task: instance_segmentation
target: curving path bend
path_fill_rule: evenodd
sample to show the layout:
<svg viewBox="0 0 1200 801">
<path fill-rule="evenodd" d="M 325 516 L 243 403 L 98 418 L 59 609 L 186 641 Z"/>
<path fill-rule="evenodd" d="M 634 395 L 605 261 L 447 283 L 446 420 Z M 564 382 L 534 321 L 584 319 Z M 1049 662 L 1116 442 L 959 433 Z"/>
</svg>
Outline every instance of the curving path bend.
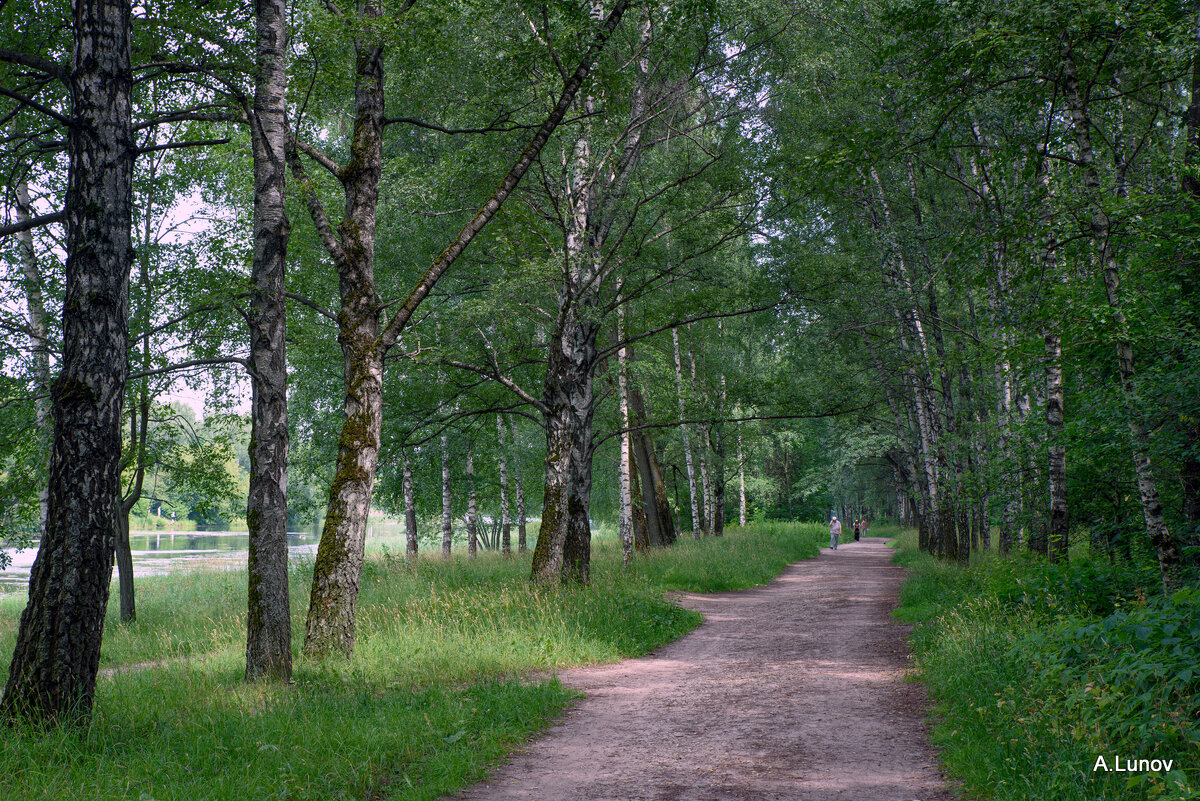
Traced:
<svg viewBox="0 0 1200 801">
<path fill-rule="evenodd" d="M 867 539 L 789 566 L 772 584 L 751 590 L 714 595 L 682 594 L 679 602 L 704 614 L 706 623 L 648 657 L 561 672 L 559 679 L 587 695 L 554 726 L 482 783 L 456 797 L 470 801 L 643 801 L 948 801 L 952 798 L 926 742 L 925 701 L 920 685 L 905 681 L 907 628 L 890 620 L 904 571 L 889 562 L 893 552 L 880 539 Z"/>
</svg>

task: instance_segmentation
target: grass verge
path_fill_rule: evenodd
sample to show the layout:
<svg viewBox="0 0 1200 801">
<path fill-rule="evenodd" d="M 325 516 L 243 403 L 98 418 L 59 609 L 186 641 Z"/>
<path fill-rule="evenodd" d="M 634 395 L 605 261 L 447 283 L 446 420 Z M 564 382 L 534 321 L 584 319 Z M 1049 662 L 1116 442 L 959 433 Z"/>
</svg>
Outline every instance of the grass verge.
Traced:
<svg viewBox="0 0 1200 801">
<path fill-rule="evenodd" d="M 591 587 L 541 588 L 528 584 L 528 557 L 424 558 L 414 566 L 388 555 L 368 561 L 363 574 L 356 650 L 352 660 L 297 661 L 292 686 L 242 683 L 246 575 L 238 570 L 140 579 L 137 623 L 124 627 L 109 615 L 101 663 L 106 668 L 155 663 L 138 669 L 109 671 L 99 679 L 94 719 L 86 728 L 50 732 L 10 731 L 0 752 L 0 799 L 133 799 L 137 801 L 280 799 L 433 799 L 483 777 L 493 764 L 568 706 L 575 694 L 544 673 L 575 665 L 611 661 L 642 654 L 682 635 L 699 623 L 699 615 L 663 600 L 664 590 L 708 592 L 744 588 L 768 582 L 788 563 L 817 554 L 822 526 L 772 523 L 729 531 L 724 539 L 682 540 L 675 547 L 638 558 L 631 570 L 622 570 L 618 545 L 609 539 L 596 542 Z M 294 642 L 299 647 L 310 566 L 298 565 L 292 575 Z M 0 649 L 11 654 L 21 604 L 10 600 L 0 606 Z"/>
<path fill-rule="evenodd" d="M 935 703 L 933 736 L 948 772 L 976 797 L 1020 801 L 1033 798 L 1061 801 L 1200 798 L 1200 591 L 1193 587 L 1163 598 L 1155 570 L 1113 564 L 1083 555 L 1067 565 L 1052 565 L 1024 553 L 1004 558 L 985 555 L 967 569 L 938 561 L 917 551 L 914 534 L 898 539 L 897 562 L 911 569 L 896 616 L 916 624 L 911 640 L 920 676 Z M 1125 764 L 1138 759 L 1171 761 L 1171 769 L 1120 771 L 1117 756 Z"/>
</svg>

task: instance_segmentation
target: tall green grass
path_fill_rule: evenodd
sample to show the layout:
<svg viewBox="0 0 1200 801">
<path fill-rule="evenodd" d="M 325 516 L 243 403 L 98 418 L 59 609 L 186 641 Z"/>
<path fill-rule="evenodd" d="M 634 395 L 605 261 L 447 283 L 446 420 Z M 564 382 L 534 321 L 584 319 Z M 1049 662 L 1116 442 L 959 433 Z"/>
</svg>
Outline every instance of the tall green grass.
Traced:
<svg viewBox="0 0 1200 801">
<path fill-rule="evenodd" d="M 935 702 L 934 739 L 952 776 L 981 798 L 1024 800 L 1034 798 L 1061 801 L 1200 798 L 1200 591 L 1192 587 L 1163 598 L 1153 568 L 1119 565 L 1081 555 L 1066 565 L 1051 565 L 1027 554 L 977 559 L 968 570 L 917 552 L 913 536 L 901 538 L 897 561 L 911 569 L 896 615 L 916 624 L 912 642 L 920 675 Z M 1094 772 L 1099 755 L 1113 768 L 1116 758 L 1173 760 L 1172 772 Z"/>
<path fill-rule="evenodd" d="M 363 573 L 355 654 L 350 660 L 297 661 L 293 685 L 243 684 L 245 573 L 236 570 L 139 579 L 138 622 L 123 627 L 110 614 L 105 636 L 94 718 L 87 728 L 48 732 L 11 731 L 0 751 L 0 799 L 214 799 L 432 799 L 479 779 L 493 763 L 564 709 L 574 696 L 550 675 L 561 667 L 615 660 L 644 653 L 684 634 L 699 622 L 699 616 L 663 599 L 666 590 L 711 591 L 749 587 L 769 581 L 789 562 L 816 554 L 823 527 L 772 523 L 639 556 L 630 570 L 621 569 L 619 545 L 607 537 L 596 542 L 591 587 L 538 588 L 528 583 L 529 557 L 422 558 L 413 566 L 389 554 L 368 560 Z M 299 646 L 311 566 L 300 564 L 292 572 L 294 642 Z M 0 649 L 10 655 L 21 604 L 8 599 L 0 608 Z"/>
</svg>

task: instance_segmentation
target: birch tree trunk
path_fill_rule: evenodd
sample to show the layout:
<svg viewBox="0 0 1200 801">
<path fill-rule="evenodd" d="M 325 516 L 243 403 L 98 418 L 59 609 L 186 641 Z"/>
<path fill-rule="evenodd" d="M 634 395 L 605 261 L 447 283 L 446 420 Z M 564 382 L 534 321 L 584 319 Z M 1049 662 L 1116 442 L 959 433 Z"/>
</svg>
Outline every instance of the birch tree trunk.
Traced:
<svg viewBox="0 0 1200 801">
<path fill-rule="evenodd" d="M 721 373 L 719 381 L 718 408 L 716 417 L 709 429 L 710 444 L 712 449 L 713 485 L 714 495 L 712 511 L 712 531 L 714 536 L 723 536 L 726 513 L 726 492 L 724 423 L 727 406 L 726 385 L 725 373 Z M 722 321 L 718 319 L 719 338 L 724 339 Z"/>
<path fill-rule="evenodd" d="M 497 415 L 496 420 L 499 454 L 500 504 L 501 532 L 501 551 L 503 556 L 511 556 L 512 552 L 511 541 L 511 521 L 508 494 L 509 490 L 507 458 L 504 426 L 502 417 Z"/>
<path fill-rule="evenodd" d="M 518 553 L 523 555 L 527 550 L 527 511 L 520 466 L 521 462 L 520 456 L 521 452 L 519 434 L 515 416 L 510 419 L 514 456 L 512 472 L 516 498 L 516 505 L 518 536 Z"/>
<path fill-rule="evenodd" d="M 451 554 L 453 529 L 449 450 L 448 435 L 443 433 L 440 438 L 441 467 L 442 507 L 442 537 L 441 550 L 443 558 L 448 558 Z"/>
<path fill-rule="evenodd" d="M 570 302 L 563 311 L 558 332 L 551 338 L 549 359 L 543 394 L 547 436 L 546 477 L 541 526 L 533 557 L 532 576 L 535 581 L 550 583 L 566 582 L 587 583 L 590 577 L 590 495 L 592 476 L 592 429 L 594 410 L 594 380 L 597 326 L 590 322 L 590 309 L 576 310 Z"/>
<path fill-rule="evenodd" d="M 402 489 L 404 501 L 406 540 L 406 557 L 410 563 L 415 563 L 418 557 L 418 550 L 419 546 L 412 469 L 410 456 L 406 452 L 402 458 Z"/>
<path fill-rule="evenodd" d="M 66 204 L 67 253 L 61 370 L 53 389 L 54 438 L 51 451 L 46 526 L 30 577 L 28 601 L 21 617 L 0 713 L 46 725 L 90 719 L 112 569 L 116 510 L 120 491 L 119 460 L 127 366 L 128 291 L 131 262 L 132 179 L 135 149 L 131 118 L 130 4 L 125 0 L 76 0 L 73 7 L 74 42 L 69 80 L 73 126 L 67 131 L 68 185 Z"/>
<path fill-rule="evenodd" d="M 700 511 L 700 530 L 702 534 L 712 534 L 713 500 L 713 494 L 708 471 L 708 435 L 706 427 L 700 425 L 698 429 L 698 444 L 703 507 Z M 689 345 L 689 361 L 693 392 L 697 392 L 697 374 L 695 354 L 693 349 Z"/>
<path fill-rule="evenodd" d="M 622 565 L 627 568 L 632 563 L 633 547 L 632 493 L 630 484 L 632 455 L 631 444 L 631 421 L 629 401 L 628 356 L 626 347 L 620 347 L 618 351 L 618 392 L 621 428 L 618 473 L 619 505 L 619 535 L 622 551 Z M 623 340 L 627 337 L 625 304 L 621 303 L 618 307 L 618 339 Z"/>
<path fill-rule="evenodd" d="M 689 439 L 684 396 L 681 357 L 678 332 L 678 328 L 672 328 L 672 335 L 677 392 L 680 420 L 680 431 L 687 475 L 691 514 L 691 528 L 694 539 L 700 539 L 703 527 L 700 514 L 696 480 L 691 443 Z"/>
<path fill-rule="evenodd" d="M 473 444 L 468 440 L 466 460 L 466 470 L 468 482 L 468 508 L 466 520 L 468 556 L 473 559 L 477 554 L 478 544 L 477 515 L 477 504 L 473 450 Z"/>
<path fill-rule="evenodd" d="M 375 0 L 367 0 L 360 5 L 355 48 L 355 111 L 348 163 L 336 172 L 345 196 L 343 218 L 335 234 L 311 187 L 306 187 L 306 199 L 319 234 L 338 271 L 340 301 L 338 338 L 343 354 L 343 422 L 325 522 L 315 562 L 303 653 L 316 658 L 337 651 L 348 657 L 353 650 L 358 595 L 372 493 L 377 470 L 382 421 L 382 382 L 384 349 L 381 342 L 381 314 L 374 273 L 374 251 L 379 178 L 382 166 L 383 85 L 382 40 L 375 28 L 382 12 Z M 294 172 L 300 173 L 298 158 L 291 154 Z"/>
<path fill-rule="evenodd" d="M 371 495 L 376 474 L 382 414 L 382 359 L 396 343 L 419 306 L 482 229 L 490 222 L 527 172 L 566 115 L 599 54 L 618 25 L 630 0 L 618 0 L 598 27 L 576 70 L 567 76 L 557 103 L 520 153 L 498 187 L 433 263 L 381 331 L 381 307 L 374 278 L 374 246 L 383 118 L 382 40 L 376 29 L 382 14 L 378 0 L 360 0 L 355 27 L 355 112 L 348 164 L 340 166 L 310 148 L 304 151 L 339 178 L 345 195 L 345 212 L 336 234 L 294 150 L 288 152 L 292 170 L 297 176 L 316 230 L 338 271 L 341 306 L 338 316 L 339 340 L 345 356 L 344 381 L 346 395 L 336 471 L 314 571 L 304 649 L 306 655 L 317 657 L 339 650 L 345 655 L 352 653 L 358 591 Z"/>
<path fill-rule="evenodd" d="M 1106 296 L 1115 329 L 1117 363 L 1131 439 L 1133 460 L 1147 535 L 1157 555 L 1164 588 L 1169 590 L 1178 585 L 1182 556 L 1166 524 L 1150 457 L 1149 436 L 1141 422 L 1136 399 L 1134 356 L 1130 333 L 1120 294 L 1120 267 L 1111 241 L 1111 222 L 1101 200 L 1100 180 L 1091 143 L 1091 121 L 1088 115 L 1087 103 L 1080 85 L 1072 49 L 1068 41 L 1063 50 L 1064 81 L 1080 163 L 1091 209 L 1091 234 L 1098 248 Z"/>
<path fill-rule="evenodd" d="M 1066 455 L 1063 399 L 1064 395 L 1061 342 L 1059 336 L 1047 328 L 1044 335 L 1045 351 L 1045 376 L 1047 392 L 1046 417 L 1050 442 L 1048 448 L 1048 480 L 1050 496 L 1049 557 L 1052 562 L 1066 561 L 1068 554 L 1069 541 L 1068 536 L 1069 516 L 1066 479 Z"/>
<path fill-rule="evenodd" d="M 655 450 L 653 441 L 646 431 L 639 428 L 647 418 L 644 399 L 640 391 L 630 387 L 628 396 L 633 427 L 638 430 L 632 433 L 631 442 L 633 461 L 636 467 L 641 494 L 641 508 L 645 516 L 647 545 L 660 547 L 672 544 L 676 538 L 673 521 L 668 500 L 665 481 Z"/>
<path fill-rule="evenodd" d="M 248 319 L 252 392 L 249 489 L 247 504 L 247 524 L 249 535 L 246 677 L 290 681 L 292 668 L 287 539 L 287 467 L 289 448 L 287 401 L 286 325 L 284 288 L 289 225 L 285 207 L 287 125 L 286 112 L 287 0 L 255 0 L 257 52 L 251 139 L 254 167 L 253 254 L 251 273 L 252 287 Z"/>
<path fill-rule="evenodd" d="M 737 438 L 737 455 L 739 470 L 739 525 L 744 528 L 747 524 L 747 505 L 745 475 L 745 464 L 741 426 L 739 424 Z"/>
</svg>

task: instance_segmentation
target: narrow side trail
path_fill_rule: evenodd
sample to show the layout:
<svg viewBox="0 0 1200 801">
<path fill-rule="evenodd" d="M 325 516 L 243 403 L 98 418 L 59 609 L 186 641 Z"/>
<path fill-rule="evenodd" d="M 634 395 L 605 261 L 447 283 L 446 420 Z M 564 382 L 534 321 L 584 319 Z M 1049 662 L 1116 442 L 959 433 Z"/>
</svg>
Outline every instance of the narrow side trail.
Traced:
<svg viewBox="0 0 1200 801">
<path fill-rule="evenodd" d="M 824 551 L 815 559 L 793 564 L 767 587 L 716 595 L 684 594 L 681 603 L 706 615 L 705 624 L 649 657 L 560 673 L 563 683 L 588 694 L 564 718 L 486 781 L 458 796 L 471 801 L 574 801 L 582 799 L 680 801 L 766 801 L 778 799 L 824 801 L 946 801 L 951 798 L 927 744 L 921 686 L 905 682 L 907 628 L 890 621 L 903 571 L 889 562 L 893 551 L 880 540 L 867 540 Z"/>
</svg>

